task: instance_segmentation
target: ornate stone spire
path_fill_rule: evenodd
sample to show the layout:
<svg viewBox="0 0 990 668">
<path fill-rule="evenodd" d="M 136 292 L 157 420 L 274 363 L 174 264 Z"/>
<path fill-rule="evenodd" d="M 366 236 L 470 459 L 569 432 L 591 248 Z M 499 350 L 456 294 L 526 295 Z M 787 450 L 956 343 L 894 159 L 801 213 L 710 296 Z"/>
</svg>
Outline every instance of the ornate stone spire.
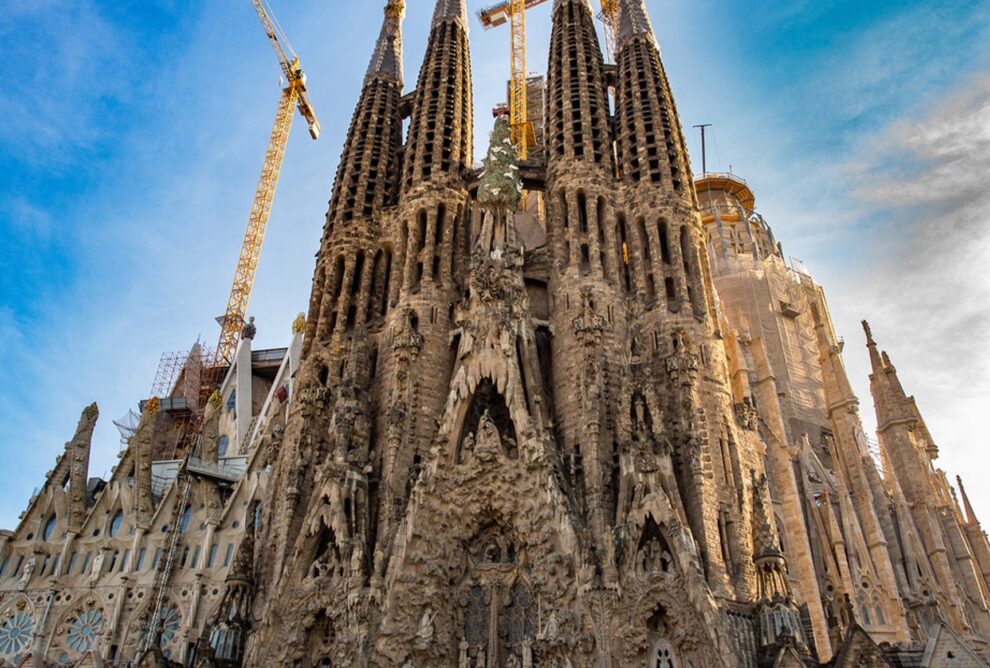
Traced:
<svg viewBox="0 0 990 668">
<path fill-rule="evenodd" d="M 369 66 L 366 78 L 381 77 L 397 82 L 401 85 L 403 81 L 402 40 L 402 22 L 405 16 L 405 0 L 389 0 L 384 10 L 384 19 L 380 35 L 376 44 Z"/>
<path fill-rule="evenodd" d="M 876 343 L 873 337 L 872 329 L 868 321 L 863 320 L 862 325 L 866 336 L 871 362 L 873 373 L 878 375 L 883 369 L 883 362 Z"/>
<path fill-rule="evenodd" d="M 468 29 L 468 17 L 466 0 L 437 0 L 436 6 L 433 19 L 433 27 L 445 21 L 458 21 L 466 32 Z"/>
<path fill-rule="evenodd" d="M 979 524 L 979 522 L 974 511 L 960 476 L 957 476 L 956 479 L 966 515 L 966 522 L 969 524 Z"/>
<path fill-rule="evenodd" d="M 618 0 L 617 4 L 618 16 L 618 22 L 616 38 L 620 48 L 626 40 L 639 36 L 645 36 L 656 42 L 655 33 L 644 0 Z"/>
<path fill-rule="evenodd" d="M 403 161 L 404 178 L 403 194 L 424 182 L 456 178 L 473 162 L 473 115 L 467 9 L 465 0 L 438 0 L 416 89 Z"/>
<path fill-rule="evenodd" d="M 69 530 L 76 533 L 81 530 L 87 514 L 86 500 L 88 477 L 88 470 L 93 432 L 99 415 L 97 404 L 93 403 L 82 412 L 74 437 L 66 445 L 66 454 L 70 462 L 70 511 Z"/>
<path fill-rule="evenodd" d="M 778 558 L 783 562 L 783 556 L 778 546 L 779 542 L 772 524 L 768 508 L 764 496 L 767 491 L 767 480 L 765 476 L 758 478 L 753 473 L 753 529 L 754 559 L 758 561 L 764 558 Z M 770 598 L 787 593 L 787 587 L 786 580 L 783 581 L 783 591 L 774 586 L 774 592 L 768 592 Z"/>
</svg>

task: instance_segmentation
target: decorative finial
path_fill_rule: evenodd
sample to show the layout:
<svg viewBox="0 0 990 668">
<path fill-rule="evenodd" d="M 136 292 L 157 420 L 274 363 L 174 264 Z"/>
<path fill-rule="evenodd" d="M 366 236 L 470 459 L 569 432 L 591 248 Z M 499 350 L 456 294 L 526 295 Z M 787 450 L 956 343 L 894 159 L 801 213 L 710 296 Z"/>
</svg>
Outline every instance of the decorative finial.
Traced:
<svg viewBox="0 0 990 668">
<path fill-rule="evenodd" d="M 867 341 L 867 346 L 875 346 L 876 344 L 873 338 L 872 330 L 870 325 L 867 320 L 863 320 L 862 323 L 863 328 L 866 335 Z"/>
<path fill-rule="evenodd" d="M 389 0 L 384 10 L 386 18 L 391 19 L 402 19 L 405 14 L 405 0 Z"/>
<path fill-rule="evenodd" d="M 306 326 L 306 317 L 305 313 L 300 312 L 293 321 L 292 326 L 292 331 L 293 335 L 301 334 L 305 332 Z"/>
</svg>

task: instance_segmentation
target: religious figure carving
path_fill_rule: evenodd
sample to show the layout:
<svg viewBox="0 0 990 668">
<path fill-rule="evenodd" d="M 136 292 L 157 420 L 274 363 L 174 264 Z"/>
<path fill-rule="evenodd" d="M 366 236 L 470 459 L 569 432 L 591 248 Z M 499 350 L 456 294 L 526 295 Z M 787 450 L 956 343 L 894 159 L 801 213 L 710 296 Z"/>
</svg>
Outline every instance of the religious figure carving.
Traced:
<svg viewBox="0 0 990 668">
<path fill-rule="evenodd" d="M 106 556 L 105 551 L 100 551 L 95 558 L 92 565 L 90 574 L 88 579 L 90 586 L 95 586 L 102 574 L 103 566 Z"/>
<path fill-rule="evenodd" d="M 743 428 L 749 430 L 756 430 L 758 427 L 758 414 L 755 407 L 752 405 L 751 400 L 748 399 L 743 402 L 735 404 L 734 409 L 738 424 Z"/>
<path fill-rule="evenodd" d="M 31 554 L 24 566 L 21 576 L 17 583 L 17 589 L 22 591 L 26 588 L 34 573 L 36 566 L 37 554 Z"/>
<path fill-rule="evenodd" d="M 435 631 L 434 623 L 435 613 L 431 608 L 427 608 L 424 612 L 420 620 L 416 635 L 415 643 L 418 648 L 423 649 L 429 646 L 433 639 Z"/>
<path fill-rule="evenodd" d="M 550 614 L 538 639 L 550 642 L 554 642 L 560 638 L 560 625 L 557 616 L 556 610 L 551 610 Z"/>
<path fill-rule="evenodd" d="M 502 441 L 497 427 L 491 417 L 487 408 L 479 420 L 478 431 L 474 450 L 477 455 L 484 460 L 490 459 L 495 454 L 501 452 L 502 448 Z"/>
</svg>

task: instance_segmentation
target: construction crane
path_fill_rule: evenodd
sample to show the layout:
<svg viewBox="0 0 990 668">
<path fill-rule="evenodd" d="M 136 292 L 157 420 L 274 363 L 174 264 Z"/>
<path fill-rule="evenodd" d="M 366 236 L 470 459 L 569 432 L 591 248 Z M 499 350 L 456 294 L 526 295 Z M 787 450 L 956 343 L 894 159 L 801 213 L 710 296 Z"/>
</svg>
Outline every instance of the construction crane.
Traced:
<svg viewBox="0 0 990 668">
<path fill-rule="evenodd" d="M 510 24 L 511 72 L 509 92 L 509 115 L 513 141 L 517 147 L 521 159 L 526 160 L 529 146 L 535 145 L 535 133 L 533 125 L 528 118 L 527 84 L 526 25 L 525 15 L 527 10 L 545 3 L 548 0 L 505 0 L 478 13 L 479 20 L 486 30 Z M 601 0 L 601 10 L 598 17 L 603 22 L 609 58 L 614 62 L 616 55 L 615 33 L 617 24 L 618 0 Z"/>
<path fill-rule="evenodd" d="M 498 5 L 482 10 L 478 15 L 483 27 L 490 29 L 509 23 L 511 34 L 511 75 L 509 89 L 509 116 L 513 142 L 517 148 L 520 159 L 526 160 L 529 146 L 535 145 L 535 130 L 528 118 L 525 14 L 528 9 L 542 4 L 548 0 L 507 0 Z"/>
<path fill-rule="evenodd" d="M 598 16 L 603 25 L 606 45 L 606 51 L 611 62 L 616 64 L 617 60 L 617 46 L 616 35 L 618 23 L 618 0 L 601 0 L 601 10 Z"/>
<path fill-rule="evenodd" d="M 287 84 L 283 89 L 255 197 L 253 203 L 225 314 L 217 319 L 221 326 L 220 338 L 215 353 L 213 368 L 231 364 L 245 323 L 246 312 L 268 223 L 293 119 L 293 110 L 297 109 L 307 123 L 311 137 L 317 140 L 321 128 L 306 93 L 306 78 L 298 58 L 270 9 L 264 0 L 251 0 L 271 45 L 277 57 Z"/>
<path fill-rule="evenodd" d="M 270 9 L 263 0 L 251 0 L 278 59 L 287 84 L 282 93 L 249 220 L 225 314 L 218 319 L 221 325 L 221 334 L 212 365 L 206 372 L 204 386 L 212 401 L 219 401 L 219 393 L 215 391 L 222 365 L 231 366 L 245 322 L 245 316 L 291 128 L 295 108 L 306 121 L 312 138 L 317 139 L 320 133 L 320 125 L 306 94 L 306 79 L 298 58 Z M 191 430 L 194 446 L 187 451 L 175 478 L 174 487 L 176 496 L 169 519 L 165 554 L 158 562 L 149 599 L 154 607 L 140 643 L 140 653 L 146 652 L 156 641 L 167 596 L 168 587 L 174 572 L 179 539 L 181 519 L 189 502 L 194 479 L 215 476 L 216 471 L 200 470 L 193 464 L 202 447 L 202 411 L 193 421 Z"/>
</svg>

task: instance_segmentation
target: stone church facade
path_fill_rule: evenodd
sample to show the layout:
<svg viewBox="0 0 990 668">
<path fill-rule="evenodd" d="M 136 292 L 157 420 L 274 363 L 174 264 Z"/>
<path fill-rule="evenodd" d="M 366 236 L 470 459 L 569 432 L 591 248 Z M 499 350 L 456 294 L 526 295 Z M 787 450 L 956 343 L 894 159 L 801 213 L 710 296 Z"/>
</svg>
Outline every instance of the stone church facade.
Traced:
<svg viewBox="0 0 990 668">
<path fill-rule="evenodd" d="M 307 315 L 296 321 L 288 348 L 255 352 L 250 326 L 218 392 L 200 401 L 210 376 L 192 353 L 167 396 L 144 401 L 110 481 L 89 477 L 88 462 L 97 409 L 91 405 L 15 531 L 0 533 L 0 665 L 527 667 L 985 666 L 990 635 L 990 545 L 959 483 L 962 502 L 934 462 L 939 450 L 867 324 L 879 442 L 875 447 L 863 430 L 822 289 L 805 272 L 788 265 L 746 182 L 730 174 L 693 175 L 674 101 L 643 0 L 619 0 L 618 64 L 605 64 L 587 0 L 555 0 L 541 145 L 530 160 L 518 161 L 505 117 L 497 119 L 483 168 L 472 166 L 473 108 L 467 8 L 464 0 L 438 0 L 416 89 L 404 92 L 401 34 L 404 0 L 390 0 L 334 182 Z"/>
</svg>

